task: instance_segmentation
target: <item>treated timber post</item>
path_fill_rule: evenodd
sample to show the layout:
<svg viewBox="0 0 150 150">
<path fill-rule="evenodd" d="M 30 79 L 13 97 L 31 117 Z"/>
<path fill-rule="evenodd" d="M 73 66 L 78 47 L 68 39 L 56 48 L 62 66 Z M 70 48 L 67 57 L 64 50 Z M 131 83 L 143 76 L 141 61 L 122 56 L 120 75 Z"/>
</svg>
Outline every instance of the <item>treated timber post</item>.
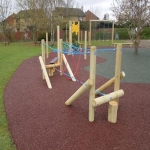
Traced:
<svg viewBox="0 0 150 150">
<path fill-rule="evenodd" d="M 69 21 L 69 45 L 70 45 L 69 50 L 71 53 L 72 47 L 71 49 L 72 41 L 72 21 Z"/>
<path fill-rule="evenodd" d="M 41 45 L 42 55 L 42 59 L 45 66 L 45 44 L 44 46 L 45 42 L 43 38 L 41 41 Z M 42 78 L 45 79 L 44 76 L 43 72 L 42 74 Z"/>
<path fill-rule="evenodd" d="M 92 122 L 94 121 L 94 106 L 92 105 L 92 101 L 95 97 L 95 84 L 96 70 L 96 58 L 95 51 L 96 53 L 96 48 L 95 46 L 91 46 L 90 53 L 90 81 L 91 79 L 93 83 L 90 89 L 89 94 L 89 121 Z"/>
<path fill-rule="evenodd" d="M 47 44 L 46 49 L 46 56 L 48 59 L 48 33 L 46 31 L 46 46 Z"/>
<path fill-rule="evenodd" d="M 84 53 L 84 59 L 88 58 L 87 57 L 86 53 L 87 45 L 87 31 L 85 31 L 85 38 L 84 47 L 84 51 L 85 55 Z"/>
<path fill-rule="evenodd" d="M 78 44 L 80 41 L 80 21 L 78 21 Z"/>
<path fill-rule="evenodd" d="M 121 68 L 122 54 L 122 49 L 121 51 L 122 47 L 122 44 L 117 44 L 116 59 L 115 74 L 115 80 L 114 87 L 114 91 L 116 91 L 120 89 L 120 72 Z M 119 102 L 119 99 L 115 99 L 116 102 Z"/>
<path fill-rule="evenodd" d="M 60 48 L 59 53 L 59 57 L 60 61 L 59 59 L 60 65 L 60 75 L 63 75 L 63 71 L 62 73 L 63 69 L 63 63 L 62 56 L 63 58 L 62 53 L 63 53 L 62 50 L 62 39 L 60 39 L 59 42 L 59 50 Z"/>
<path fill-rule="evenodd" d="M 117 44 L 116 59 L 115 74 L 115 80 L 114 87 L 114 91 L 116 91 L 120 89 L 120 73 L 121 67 L 122 53 L 122 49 L 121 51 L 122 47 L 122 44 Z M 119 98 L 115 98 L 117 99 L 112 100 L 118 103 L 117 104 L 115 103 L 109 102 L 108 111 L 108 121 L 114 123 L 116 123 L 117 119 L 117 114 L 119 103 Z M 114 104 L 116 105 L 113 105 Z"/>
<path fill-rule="evenodd" d="M 60 40 L 59 42 L 60 38 L 60 28 L 61 27 L 57 26 L 57 47 L 58 53 L 57 51 L 58 63 L 60 61 L 59 58 L 59 51 L 60 47 L 59 49 L 60 43 L 59 44 Z"/>
<path fill-rule="evenodd" d="M 89 38 L 89 45 L 91 45 L 91 21 L 89 21 L 90 25 Z"/>
</svg>

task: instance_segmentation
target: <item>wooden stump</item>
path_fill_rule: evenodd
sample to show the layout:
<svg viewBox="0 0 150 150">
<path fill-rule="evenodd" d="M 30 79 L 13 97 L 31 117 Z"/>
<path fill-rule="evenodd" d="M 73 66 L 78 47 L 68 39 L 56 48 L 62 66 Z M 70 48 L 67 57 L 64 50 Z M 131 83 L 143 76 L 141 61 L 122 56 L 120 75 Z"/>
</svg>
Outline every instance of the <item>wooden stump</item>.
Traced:
<svg viewBox="0 0 150 150">
<path fill-rule="evenodd" d="M 118 103 L 115 101 L 111 101 L 109 102 L 108 113 L 108 121 L 112 123 L 116 123 L 117 121 L 117 117 Z"/>
</svg>

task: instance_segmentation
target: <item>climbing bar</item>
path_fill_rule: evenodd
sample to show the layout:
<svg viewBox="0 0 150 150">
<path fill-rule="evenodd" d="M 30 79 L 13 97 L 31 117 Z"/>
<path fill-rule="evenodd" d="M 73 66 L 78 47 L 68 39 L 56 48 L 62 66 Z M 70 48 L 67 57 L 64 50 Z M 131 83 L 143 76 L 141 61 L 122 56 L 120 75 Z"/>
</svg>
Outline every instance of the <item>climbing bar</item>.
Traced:
<svg viewBox="0 0 150 150">
<path fill-rule="evenodd" d="M 117 91 L 116 91 L 101 97 L 97 98 L 95 98 L 92 102 L 92 104 L 95 108 L 95 106 L 99 106 L 100 105 L 108 102 L 115 99 L 123 96 L 124 95 L 124 91 L 122 89 Z"/>
</svg>

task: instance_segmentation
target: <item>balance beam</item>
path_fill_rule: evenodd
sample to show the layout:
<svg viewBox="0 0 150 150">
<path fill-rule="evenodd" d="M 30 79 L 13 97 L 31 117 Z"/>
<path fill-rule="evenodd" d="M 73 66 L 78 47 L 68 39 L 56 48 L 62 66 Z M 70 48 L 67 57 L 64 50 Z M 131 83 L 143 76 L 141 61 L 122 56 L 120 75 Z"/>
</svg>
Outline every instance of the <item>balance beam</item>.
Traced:
<svg viewBox="0 0 150 150">
<path fill-rule="evenodd" d="M 122 97 L 124 95 L 124 91 L 123 90 L 120 90 L 113 92 L 104 96 L 97 98 L 96 98 L 92 101 L 92 105 L 95 107 L 108 102 L 120 97 Z"/>
</svg>

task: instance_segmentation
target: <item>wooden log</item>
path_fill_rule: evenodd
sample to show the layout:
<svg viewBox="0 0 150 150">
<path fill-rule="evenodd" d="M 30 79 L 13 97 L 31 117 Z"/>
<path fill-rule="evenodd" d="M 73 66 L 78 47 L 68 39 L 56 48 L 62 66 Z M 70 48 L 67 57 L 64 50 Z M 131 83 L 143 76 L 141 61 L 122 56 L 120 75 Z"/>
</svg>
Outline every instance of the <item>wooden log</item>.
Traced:
<svg viewBox="0 0 150 150">
<path fill-rule="evenodd" d="M 39 59 L 43 73 L 46 80 L 46 81 L 48 88 L 50 88 L 51 90 L 52 86 L 50 82 L 50 79 L 49 78 L 46 70 L 45 65 L 41 56 L 39 56 Z"/>
<path fill-rule="evenodd" d="M 53 64 L 45 65 L 46 69 L 58 67 L 61 65 L 58 63 L 57 64 Z"/>
<path fill-rule="evenodd" d="M 50 68 L 48 69 L 49 73 L 49 76 L 53 76 L 55 69 L 54 68 Z"/>
<path fill-rule="evenodd" d="M 59 41 L 60 43 L 59 39 L 60 41 L 60 28 L 61 27 L 57 26 L 57 45 L 58 53 L 57 51 L 58 63 L 59 61 L 59 52 L 60 46 L 59 48 L 60 44 Z"/>
<path fill-rule="evenodd" d="M 72 71 L 66 58 L 64 54 L 63 55 L 63 60 L 65 64 L 70 76 L 72 80 L 72 81 L 76 81 L 76 80 L 73 73 L 72 72 Z"/>
<path fill-rule="evenodd" d="M 80 41 L 80 21 L 78 21 L 78 44 Z"/>
<path fill-rule="evenodd" d="M 42 53 L 41 51 L 42 55 L 42 59 L 45 66 L 45 48 L 44 44 L 45 42 L 43 38 L 41 41 L 41 47 Z M 45 79 L 44 73 L 43 75 L 42 73 L 42 78 Z"/>
<path fill-rule="evenodd" d="M 122 44 L 117 44 L 116 57 L 115 73 L 115 80 L 114 87 L 114 91 L 116 91 L 120 89 L 120 75 L 121 67 L 122 57 L 122 53 L 121 48 L 122 50 Z M 119 102 L 119 98 L 118 98 L 116 99 L 114 100 L 118 102 Z"/>
<path fill-rule="evenodd" d="M 116 123 L 117 121 L 117 117 L 118 103 L 115 101 L 111 101 L 109 102 L 108 113 L 108 121 L 112 123 Z"/>
<path fill-rule="evenodd" d="M 90 53 L 90 78 L 93 82 L 93 83 L 90 89 L 89 96 L 89 121 L 92 122 L 94 121 L 94 108 L 92 104 L 92 101 L 95 97 L 95 84 L 96 70 L 96 56 L 95 54 L 96 48 L 95 46 L 91 46 Z"/>
<path fill-rule="evenodd" d="M 123 90 L 120 90 L 116 91 L 101 97 L 93 99 L 92 104 L 94 107 L 98 106 L 102 104 L 106 103 L 115 99 L 123 96 L 124 95 L 124 91 Z"/>
<path fill-rule="evenodd" d="M 70 105 L 79 97 L 93 85 L 93 81 L 89 79 L 75 92 L 65 103 L 66 105 Z"/>
<path fill-rule="evenodd" d="M 62 39 L 60 39 L 59 42 L 60 46 L 59 44 L 60 51 L 59 49 L 59 55 L 60 69 L 60 75 L 63 75 L 63 62 L 62 58 L 63 60 L 62 52 L 63 54 L 62 49 Z"/>
<path fill-rule="evenodd" d="M 46 31 L 46 46 L 47 44 L 46 49 L 46 58 L 48 58 L 48 33 Z"/>
<path fill-rule="evenodd" d="M 102 92 L 108 88 L 112 85 L 113 85 L 115 81 L 115 77 L 112 78 L 100 87 L 95 91 L 95 95 L 97 96 L 100 94 L 97 92 Z M 122 71 L 120 74 L 120 79 L 124 78 L 125 76 L 125 72 Z"/>
<path fill-rule="evenodd" d="M 87 31 L 85 31 L 85 40 L 84 47 L 84 51 L 85 55 L 84 53 L 84 58 L 86 61 L 87 55 L 86 56 L 87 43 Z"/>
</svg>

